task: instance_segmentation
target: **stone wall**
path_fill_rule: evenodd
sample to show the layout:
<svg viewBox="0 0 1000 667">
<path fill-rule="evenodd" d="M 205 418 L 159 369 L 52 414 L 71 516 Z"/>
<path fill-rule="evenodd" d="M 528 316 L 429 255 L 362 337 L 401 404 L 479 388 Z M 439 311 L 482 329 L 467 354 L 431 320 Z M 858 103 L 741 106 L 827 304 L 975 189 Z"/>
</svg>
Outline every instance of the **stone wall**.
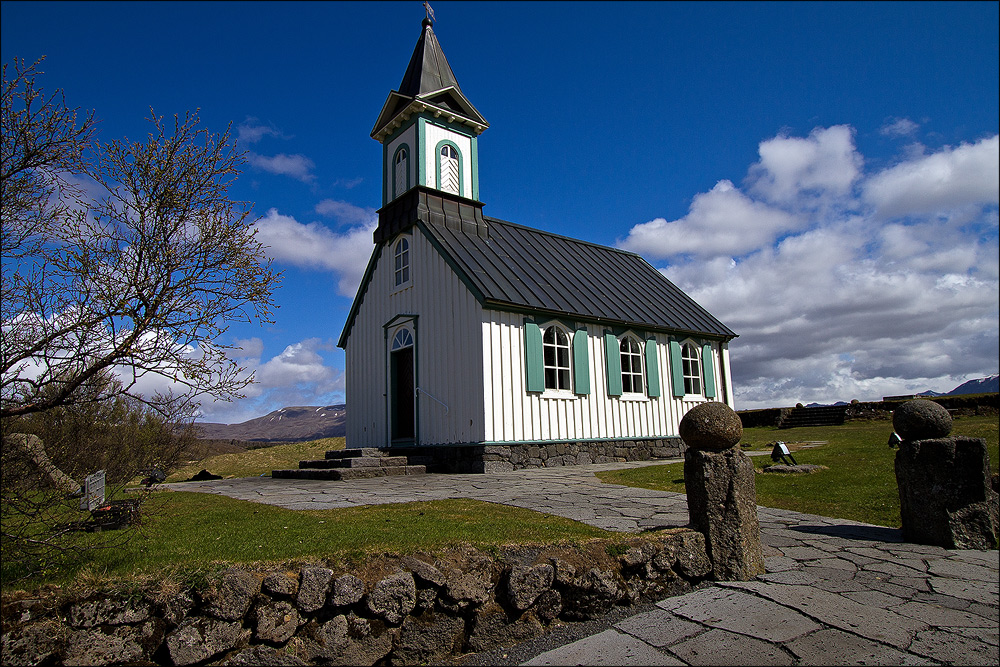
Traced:
<svg viewBox="0 0 1000 667">
<path fill-rule="evenodd" d="M 686 528 L 674 528 L 624 540 L 594 540 L 575 546 L 502 547 L 488 553 L 465 545 L 433 555 L 384 556 L 347 566 L 321 563 L 264 571 L 232 567 L 197 585 L 167 585 L 124 592 L 74 590 L 8 594 L 2 602 L 2 651 L 4 665 L 69 664 L 246 665 L 373 664 L 408 665 L 438 662 L 453 655 L 508 646 L 542 635 L 556 619 L 570 622 L 595 618 L 617 605 L 629 605 L 686 592 L 711 572 L 703 535 Z"/>
<path fill-rule="evenodd" d="M 498 473 L 527 468 L 537 468 L 648 460 L 662 458 L 681 458 L 686 448 L 679 436 L 674 438 L 593 441 L 570 441 L 524 444 L 496 445 L 440 446 L 420 448 L 420 453 L 435 457 L 434 471 L 449 473 Z"/>
</svg>

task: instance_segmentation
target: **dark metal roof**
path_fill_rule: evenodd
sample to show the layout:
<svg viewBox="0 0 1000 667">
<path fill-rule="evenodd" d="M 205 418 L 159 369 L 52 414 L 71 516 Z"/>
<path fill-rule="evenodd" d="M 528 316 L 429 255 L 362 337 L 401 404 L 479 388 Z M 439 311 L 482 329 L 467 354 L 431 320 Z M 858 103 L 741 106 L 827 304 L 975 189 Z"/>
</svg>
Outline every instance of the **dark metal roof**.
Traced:
<svg viewBox="0 0 1000 667">
<path fill-rule="evenodd" d="M 440 90 L 449 86 L 453 86 L 460 91 L 460 87 L 433 31 L 429 20 L 425 19 L 422 24 L 422 32 L 414 50 L 397 92 L 408 97 L 414 97 Z"/>
<path fill-rule="evenodd" d="M 446 225 L 431 224 L 421 225 L 450 257 L 482 296 L 483 305 L 490 308 L 523 310 L 658 330 L 705 334 L 729 339 L 737 335 L 683 292 L 641 257 L 633 253 L 570 238 L 484 216 L 488 229 L 488 241 Z"/>
<path fill-rule="evenodd" d="M 482 203 L 456 197 L 418 186 L 379 211 L 380 222 L 375 234 L 376 248 L 338 344 L 345 348 L 358 309 L 363 300 L 383 244 L 415 224 L 485 308 L 514 311 L 681 334 L 698 334 L 730 340 L 737 335 L 712 315 L 637 254 L 538 230 L 482 215 Z"/>
</svg>

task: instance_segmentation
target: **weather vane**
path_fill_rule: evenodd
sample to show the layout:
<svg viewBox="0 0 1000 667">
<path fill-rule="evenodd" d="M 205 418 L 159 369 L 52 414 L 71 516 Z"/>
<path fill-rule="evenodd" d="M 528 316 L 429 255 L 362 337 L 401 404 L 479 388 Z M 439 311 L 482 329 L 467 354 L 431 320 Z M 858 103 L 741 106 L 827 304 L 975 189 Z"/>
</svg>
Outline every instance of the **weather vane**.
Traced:
<svg viewBox="0 0 1000 667">
<path fill-rule="evenodd" d="M 434 11 L 426 0 L 423 3 L 426 14 L 426 18 L 433 22 L 437 19 L 435 19 Z"/>
</svg>

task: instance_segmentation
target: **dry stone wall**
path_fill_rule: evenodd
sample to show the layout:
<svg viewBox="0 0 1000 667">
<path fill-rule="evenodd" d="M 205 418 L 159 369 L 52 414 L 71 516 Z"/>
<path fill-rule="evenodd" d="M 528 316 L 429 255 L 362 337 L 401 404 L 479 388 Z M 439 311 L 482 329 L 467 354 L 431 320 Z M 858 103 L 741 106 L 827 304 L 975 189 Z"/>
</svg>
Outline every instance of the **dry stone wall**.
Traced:
<svg viewBox="0 0 1000 667">
<path fill-rule="evenodd" d="M 604 614 L 616 605 L 630 605 L 688 591 L 707 577 L 712 569 L 701 533 L 678 527 L 624 540 L 594 540 L 576 546 L 506 547 L 489 553 L 466 545 L 433 555 L 386 556 L 349 567 L 319 563 L 265 572 L 233 567 L 200 585 L 137 591 L 127 594 L 98 591 L 7 596 L 2 603 L 2 649 L 4 665 L 112 665 L 116 664 L 195 665 L 412 665 L 438 661 L 457 654 L 507 646 L 539 636 L 555 621 L 587 620 Z"/>
</svg>

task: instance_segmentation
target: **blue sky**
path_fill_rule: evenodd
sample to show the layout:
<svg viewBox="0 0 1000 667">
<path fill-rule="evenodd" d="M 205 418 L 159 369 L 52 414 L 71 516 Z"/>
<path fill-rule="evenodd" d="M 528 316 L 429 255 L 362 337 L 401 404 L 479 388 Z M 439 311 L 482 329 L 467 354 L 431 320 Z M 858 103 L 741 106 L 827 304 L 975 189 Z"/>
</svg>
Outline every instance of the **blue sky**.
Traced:
<svg viewBox="0 0 1000 667">
<path fill-rule="evenodd" d="M 941 391 L 998 370 L 998 3 L 599 3 L 435 2 L 435 32 L 465 94 L 492 125 L 480 138 L 480 193 L 486 215 L 640 253 L 741 336 L 730 344 L 737 409 L 869 398 L 931 389 Z M 63 89 L 69 104 L 96 110 L 104 140 L 145 135 L 150 106 L 162 116 L 200 108 L 204 125 L 220 131 L 231 123 L 249 163 L 231 195 L 254 203 L 262 238 L 285 276 L 273 325 L 232 327 L 228 337 L 258 381 L 242 402 L 204 405 L 205 419 L 235 423 L 283 406 L 343 402 L 345 358 L 335 346 L 369 254 L 372 225 L 379 205 L 381 148 L 369 135 L 387 94 L 399 84 L 420 30 L 421 2 L 384 3 L 2 2 L 2 59 L 44 57 L 42 84 Z"/>
</svg>

